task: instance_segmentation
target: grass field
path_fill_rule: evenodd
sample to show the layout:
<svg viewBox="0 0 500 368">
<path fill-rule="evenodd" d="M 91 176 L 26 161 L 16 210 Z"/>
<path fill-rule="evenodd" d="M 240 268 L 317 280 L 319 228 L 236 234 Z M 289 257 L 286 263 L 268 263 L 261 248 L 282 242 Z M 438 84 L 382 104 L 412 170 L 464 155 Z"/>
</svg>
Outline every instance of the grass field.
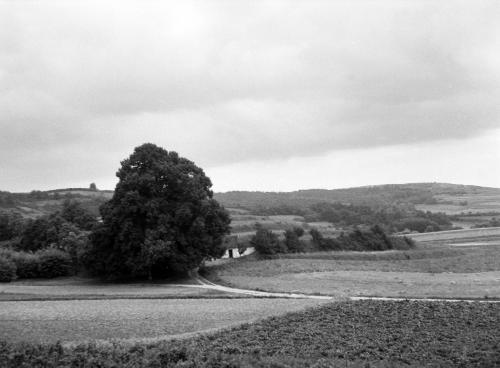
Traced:
<svg viewBox="0 0 500 368">
<path fill-rule="evenodd" d="M 425 211 L 438 212 L 443 212 L 452 215 L 471 212 L 474 213 L 500 212 L 500 191 L 495 188 L 482 188 L 476 193 L 452 194 L 439 194 L 434 196 L 438 203 L 436 204 L 420 204 L 416 205 L 417 209 Z"/>
<path fill-rule="evenodd" d="M 259 367 L 263 368 L 310 367 L 320 368 L 337 367 L 492 367 L 500 365 L 500 331 L 498 327 L 500 311 L 500 304 L 465 303 L 392 302 L 361 301 L 355 302 L 332 303 L 279 317 L 272 317 L 255 323 L 247 324 L 228 330 L 181 340 L 141 343 L 135 345 L 123 344 L 104 345 L 84 344 L 74 347 L 64 347 L 60 345 L 43 345 L 0 343 L 0 366 L 7 368 L 40 366 L 59 367 L 192 367 Z"/>
<path fill-rule="evenodd" d="M 21 280 L 9 283 L 0 283 L 0 300 L 6 300 L 71 299 L 124 298 L 183 298 L 216 297 L 230 296 L 229 294 L 210 290 L 183 287 L 182 283 L 191 284 L 194 282 L 188 279 L 159 281 L 154 283 L 107 283 L 101 282 L 95 279 L 76 277 L 64 277 L 53 279 L 39 279 Z"/>
<path fill-rule="evenodd" d="M 121 339 L 164 338 L 169 336 L 230 326 L 237 324 L 301 309 L 323 303 L 314 300 L 254 299 L 169 299 L 165 300 L 137 299 L 118 299 L 116 300 L 95 300 L 0 302 L 0 340 L 37 342 L 76 341 L 95 339 Z"/>
<path fill-rule="evenodd" d="M 283 291 L 333 295 L 342 297 L 347 296 L 437 297 L 454 298 L 500 298 L 500 238 L 487 238 L 475 238 L 475 243 L 459 243 L 470 238 L 449 240 L 445 242 L 427 242 L 410 251 L 367 252 L 325 252 L 287 255 L 286 258 L 266 260 L 245 259 L 208 268 L 209 275 L 213 280 L 236 287 L 272 291 Z"/>
<path fill-rule="evenodd" d="M 295 226 L 300 227 L 307 227 L 304 218 L 300 216 L 290 215 L 260 216 L 231 211 L 231 232 L 234 234 L 240 234 L 250 232 L 255 233 L 255 227 L 257 223 L 271 230 L 279 231 L 278 230 L 284 231 L 284 230 Z"/>
<path fill-rule="evenodd" d="M 471 229 L 457 230 L 434 232 L 427 233 L 409 234 L 407 236 L 418 242 L 438 241 L 445 240 L 452 240 L 463 241 L 463 239 L 470 239 L 489 240 L 487 239 L 478 239 L 481 238 L 486 238 L 490 237 L 495 238 L 500 238 L 500 227 L 493 227 L 489 228 L 481 228 Z"/>
</svg>

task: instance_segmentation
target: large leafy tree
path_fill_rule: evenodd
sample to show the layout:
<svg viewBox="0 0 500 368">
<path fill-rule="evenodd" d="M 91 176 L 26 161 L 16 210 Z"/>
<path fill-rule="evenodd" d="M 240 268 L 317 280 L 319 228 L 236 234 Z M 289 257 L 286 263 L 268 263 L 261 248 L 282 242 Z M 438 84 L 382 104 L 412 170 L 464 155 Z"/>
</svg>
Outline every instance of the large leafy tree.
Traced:
<svg viewBox="0 0 500 368">
<path fill-rule="evenodd" d="M 204 174 L 203 170 L 187 159 L 181 157 L 175 152 L 170 152 L 153 144 L 148 143 L 137 147 L 129 158 L 123 161 L 117 175 L 119 179 L 114 195 L 110 201 L 101 206 L 102 223 L 97 226 L 91 235 L 91 248 L 86 261 L 87 266 L 95 273 L 110 277 L 120 277 L 133 278 L 160 276 L 183 273 L 199 265 L 204 259 L 221 256 L 224 251 L 222 244 L 223 236 L 228 233 L 230 220 L 227 211 L 214 200 L 210 179 Z"/>
</svg>

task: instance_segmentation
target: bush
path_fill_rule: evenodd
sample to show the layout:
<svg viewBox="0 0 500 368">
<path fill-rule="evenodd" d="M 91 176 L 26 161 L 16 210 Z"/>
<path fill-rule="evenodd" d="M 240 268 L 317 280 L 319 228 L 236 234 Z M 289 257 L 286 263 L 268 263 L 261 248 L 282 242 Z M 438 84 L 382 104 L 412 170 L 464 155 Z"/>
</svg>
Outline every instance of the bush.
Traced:
<svg viewBox="0 0 500 368">
<path fill-rule="evenodd" d="M 293 253 L 302 252 L 304 251 L 304 247 L 303 243 L 299 240 L 298 231 L 296 232 L 295 230 L 300 228 L 297 228 L 293 229 L 289 229 L 285 231 L 285 244 L 287 249 L 289 253 Z M 303 234 L 303 230 L 301 229 L 302 230 L 302 234 Z"/>
<path fill-rule="evenodd" d="M 17 278 L 34 278 L 39 277 L 40 260 L 38 256 L 34 254 L 30 253 L 20 252 L 16 252 L 13 256 L 13 260 L 16 265 L 17 271 Z"/>
<path fill-rule="evenodd" d="M 39 257 L 39 277 L 50 278 L 69 275 L 71 273 L 71 269 L 72 261 L 70 256 L 66 253 L 62 251 L 56 249 L 48 248 L 50 249 L 43 250 L 36 253 Z"/>
<path fill-rule="evenodd" d="M 251 244 L 259 254 L 266 256 L 273 255 L 279 253 L 287 253 L 287 249 L 283 246 L 285 245 L 280 243 L 278 236 L 271 231 L 264 228 L 259 224 L 257 224 L 257 229 L 256 234 L 252 237 L 250 242 Z"/>
<path fill-rule="evenodd" d="M 5 257 L 0 257 L 0 282 L 9 282 L 16 278 L 16 266 L 13 261 L 9 258 Z"/>
</svg>

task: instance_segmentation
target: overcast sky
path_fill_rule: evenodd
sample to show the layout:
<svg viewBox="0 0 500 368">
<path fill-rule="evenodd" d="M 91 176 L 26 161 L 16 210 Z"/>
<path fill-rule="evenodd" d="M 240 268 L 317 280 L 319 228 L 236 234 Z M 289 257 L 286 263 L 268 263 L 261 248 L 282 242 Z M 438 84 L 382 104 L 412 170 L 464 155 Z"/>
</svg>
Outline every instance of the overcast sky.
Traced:
<svg viewBox="0 0 500 368">
<path fill-rule="evenodd" d="M 149 141 L 195 161 L 211 177 L 216 191 L 239 190 L 284 191 L 307 188 L 334 188 L 372 184 L 439 181 L 500 187 L 500 1 L 492 1 L 243 1 L 97 1 L 1 1 L 0 5 L 0 190 L 19 191 L 87 186 L 93 181 L 101 189 L 113 189 L 119 164 L 136 146 Z"/>
</svg>

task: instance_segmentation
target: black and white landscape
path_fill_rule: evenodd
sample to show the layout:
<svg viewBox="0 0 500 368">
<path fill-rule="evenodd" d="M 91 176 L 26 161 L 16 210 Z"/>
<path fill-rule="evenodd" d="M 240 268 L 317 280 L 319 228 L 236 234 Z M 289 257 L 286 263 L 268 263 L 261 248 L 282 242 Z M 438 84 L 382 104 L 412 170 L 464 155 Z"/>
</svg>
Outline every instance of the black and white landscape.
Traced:
<svg viewBox="0 0 500 368">
<path fill-rule="evenodd" d="M 500 92 L 500 4 L 495 1 L 224 1 L 0 1 L 0 367 L 500 367 Z"/>
</svg>

